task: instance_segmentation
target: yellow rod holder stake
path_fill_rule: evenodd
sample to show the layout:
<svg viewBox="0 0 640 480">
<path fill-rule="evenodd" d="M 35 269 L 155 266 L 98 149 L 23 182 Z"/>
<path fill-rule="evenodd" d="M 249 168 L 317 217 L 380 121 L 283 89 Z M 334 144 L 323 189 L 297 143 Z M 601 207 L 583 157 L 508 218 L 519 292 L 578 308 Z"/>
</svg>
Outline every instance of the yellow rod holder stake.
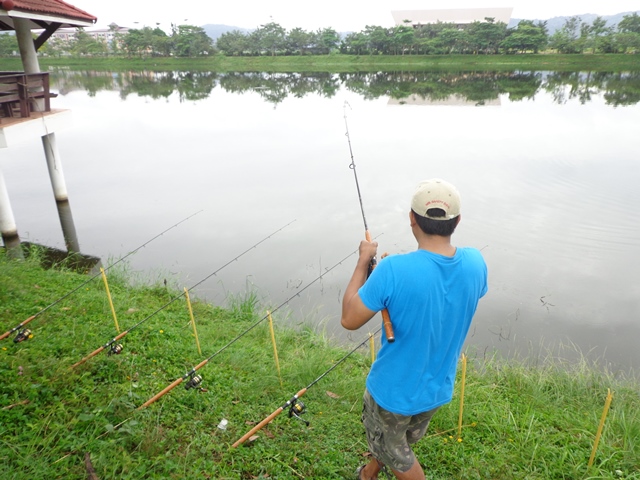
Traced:
<svg viewBox="0 0 640 480">
<path fill-rule="evenodd" d="M 369 333 L 369 343 L 371 355 L 371 359 L 372 365 L 375 360 L 375 343 L 373 334 Z"/>
<path fill-rule="evenodd" d="M 596 452 L 603 429 L 604 425 L 613 396 L 610 389 L 608 389 L 608 394 L 606 398 L 604 409 L 601 417 L 597 432 L 592 450 L 590 458 L 588 462 L 588 467 L 591 467 L 594 461 Z"/>
<path fill-rule="evenodd" d="M 268 320 L 269 320 L 270 331 L 274 352 L 275 361 L 281 386 L 283 385 L 280 369 L 277 349 L 274 330 L 272 317 L 270 311 L 267 311 Z"/>
<path fill-rule="evenodd" d="M 100 266 L 100 269 L 102 277 L 105 287 L 111 310 L 114 320 L 117 333 L 120 333 L 120 330 L 117 318 L 112 299 L 109 288 L 107 279 L 104 268 Z"/>
<path fill-rule="evenodd" d="M 201 349 L 197 332 L 197 330 L 193 313 L 190 299 L 188 291 L 188 290 L 185 286 L 184 290 L 191 321 L 194 333 L 196 343 L 199 355 L 202 355 Z"/>
<path fill-rule="evenodd" d="M 461 379 L 460 402 L 459 414 L 458 429 L 458 439 L 461 439 L 462 424 L 464 403 L 464 398 L 466 377 L 466 373 L 467 359 L 465 354 L 462 354 L 462 372 Z"/>
</svg>

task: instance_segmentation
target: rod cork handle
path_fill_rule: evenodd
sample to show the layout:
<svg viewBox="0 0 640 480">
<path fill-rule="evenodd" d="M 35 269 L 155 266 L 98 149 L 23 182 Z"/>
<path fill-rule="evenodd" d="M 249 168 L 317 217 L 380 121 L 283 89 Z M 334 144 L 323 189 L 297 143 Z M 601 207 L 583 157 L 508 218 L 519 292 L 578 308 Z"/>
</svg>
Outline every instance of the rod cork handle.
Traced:
<svg viewBox="0 0 640 480">
<path fill-rule="evenodd" d="M 307 388 L 303 388 L 293 397 L 282 406 L 277 409 L 273 412 L 267 417 L 255 426 L 243 436 L 234 443 L 231 447 L 236 448 L 242 444 L 248 439 L 255 433 L 261 429 L 270 422 L 283 411 L 283 410 L 294 402 L 306 392 Z"/>
<path fill-rule="evenodd" d="M 387 308 L 381 311 L 383 322 L 384 329 L 387 340 L 390 343 L 394 343 L 395 339 L 393 328 Z"/>
</svg>

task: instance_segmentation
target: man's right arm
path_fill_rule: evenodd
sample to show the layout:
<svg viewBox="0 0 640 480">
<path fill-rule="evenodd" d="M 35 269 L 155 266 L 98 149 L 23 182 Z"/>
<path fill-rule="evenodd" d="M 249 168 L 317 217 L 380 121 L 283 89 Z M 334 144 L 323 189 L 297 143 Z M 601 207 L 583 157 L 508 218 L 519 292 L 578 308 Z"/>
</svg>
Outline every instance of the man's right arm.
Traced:
<svg viewBox="0 0 640 480">
<path fill-rule="evenodd" d="M 359 248 L 359 257 L 353 274 L 348 284 L 343 298 L 341 323 L 343 327 L 349 330 L 356 330 L 363 325 L 374 316 L 376 312 L 371 310 L 365 306 L 360 297 L 358 291 L 367 280 L 369 266 L 371 259 L 375 257 L 377 250 L 377 242 L 372 242 L 362 241 Z"/>
</svg>

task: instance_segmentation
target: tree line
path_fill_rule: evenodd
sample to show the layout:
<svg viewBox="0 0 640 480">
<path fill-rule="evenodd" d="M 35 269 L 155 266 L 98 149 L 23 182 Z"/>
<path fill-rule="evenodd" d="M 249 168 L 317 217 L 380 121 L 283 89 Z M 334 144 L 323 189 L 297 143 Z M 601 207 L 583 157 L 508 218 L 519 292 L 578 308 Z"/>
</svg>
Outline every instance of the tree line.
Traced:
<svg viewBox="0 0 640 480">
<path fill-rule="evenodd" d="M 640 16 L 636 13 L 625 16 L 616 27 L 607 26 L 604 18 L 598 17 L 590 24 L 581 21 L 580 17 L 570 17 L 563 27 L 550 35 L 545 21 L 521 20 L 514 29 L 490 17 L 474 22 L 463 28 L 451 23 L 437 23 L 413 27 L 410 20 L 405 20 L 405 24 L 392 27 L 368 26 L 362 31 L 349 33 L 342 38 L 334 29 L 327 28 L 312 32 L 297 28 L 287 31 L 277 23 L 271 22 L 249 33 L 237 30 L 220 35 L 215 45 L 223 54 L 231 56 L 324 54 L 334 52 L 356 55 L 390 55 L 487 54 L 537 53 L 546 50 L 552 50 L 562 54 L 591 52 L 600 53 L 640 53 Z"/>
<path fill-rule="evenodd" d="M 368 26 L 363 30 L 342 36 L 331 27 L 309 32 L 299 27 L 288 30 L 272 21 L 249 32 L 236 30 L 222 34 L 215 43 L 202 28 L 190 25 L 172 25 L 170 35 L 159 28 L 130 29 L 127 33 L 118 33 L 118 25 L 111 25 L 113 40 L 109 42 L 93 38 L 81 28 L 77 29 L 71 41 L 53 38 L 40 49 L 43 54 L 55 56 L 97 56 L 164 57 L 168 56 L 193 57 L 221 54 L 230 56 L 322 55 L 334 53 L 353 55 L 393 55 L 498 54 L 537 53 L 544 51 L 553 51 L 564 54 L 592 53 L 640 53 L 640 15 L 634 13 L 623 17 L 616 27 L 608 26 L 602 17 L 596 17 L 591 24 L 581 21 L 580 17 L 570 17 L 560 29 L 549 35 L 545 21 L 522 20 L 513 29 L 489 17 L 462 28 L 450 23 L 424 24 L 414 28 L 406 19 L 405 24 L 392 27 Z M 13 55 L 18 51 L 15 35 L 0 35 L 0 55 Z"/>
</svg>

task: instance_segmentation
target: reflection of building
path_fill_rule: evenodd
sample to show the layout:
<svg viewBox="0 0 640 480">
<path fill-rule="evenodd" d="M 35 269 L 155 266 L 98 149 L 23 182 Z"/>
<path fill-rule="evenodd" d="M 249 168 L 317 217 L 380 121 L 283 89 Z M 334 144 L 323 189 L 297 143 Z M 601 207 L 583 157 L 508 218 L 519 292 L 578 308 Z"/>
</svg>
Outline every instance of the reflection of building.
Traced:
<svg viewBox="0 0 640 480">
<path fill-rule="evenodd" d="M 464 28 L 474 22 L 484 22 L 486 18 L 493 18 L 495 22 L 502 22 L 508 24 L 511 18 L 513 8 L 487 8 L 453 9 L 415 10 L 391 11 L 395 25 L 410 25 L 416 28 L 422 25 L 441 23 L 448 23 L 456 25 L 460 29 Z"/>
<path fill-rule="evenodd" d="M 445 99 L 435 99 L 427 98 L 414 94 L 407 97 L 398 99 L 394 98 L 390 98 L 387 105 L 405 105 L 428 106 L 500 106 L 501 104 L 500 98 L 495 98 L 476 101 L 457 94 L 451 95 Z"/>
</svg>

